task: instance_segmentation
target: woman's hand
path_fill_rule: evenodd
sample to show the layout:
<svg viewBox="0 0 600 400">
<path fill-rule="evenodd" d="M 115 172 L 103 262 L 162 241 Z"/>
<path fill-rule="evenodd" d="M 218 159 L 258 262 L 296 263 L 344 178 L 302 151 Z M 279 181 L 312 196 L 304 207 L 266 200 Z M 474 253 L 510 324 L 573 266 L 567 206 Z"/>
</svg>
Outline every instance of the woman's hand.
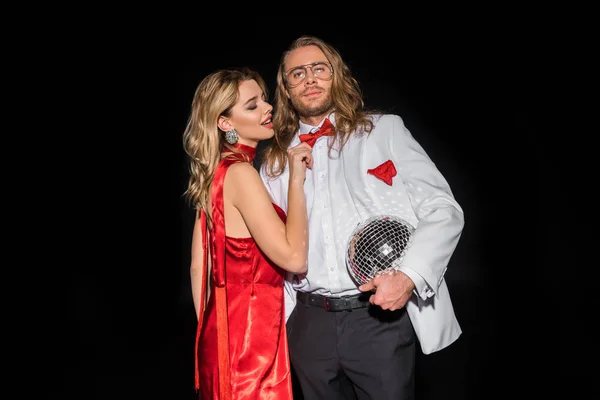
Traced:
<svg viewBox="0 0 600 400">
<path fill-rule="evenodd" d="M 290 181 L 297 180 L 303 184 L 306 176 L 306 168 L 312 168 L 313 163 L 312 152 L 312 147 L 306 143 L 300 143 L 300 144 L 289 149 L 288 150 L 288 159 L 290 170 Z"/>
</svg>

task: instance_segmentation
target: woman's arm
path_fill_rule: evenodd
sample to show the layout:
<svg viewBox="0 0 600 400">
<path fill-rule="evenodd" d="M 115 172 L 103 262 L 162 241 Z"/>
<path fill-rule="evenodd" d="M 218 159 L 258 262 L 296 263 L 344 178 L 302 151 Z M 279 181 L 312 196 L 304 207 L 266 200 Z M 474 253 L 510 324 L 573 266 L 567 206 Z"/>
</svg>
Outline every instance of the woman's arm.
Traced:
<svg viewBox="0 0 600 400">
<path fill-rule="evenodd" d="M 231 192 L 231 202 L 240 213 L 251 235 L 259 247 L 269 259 L 282 268 L 293 273 L 304 273 L 307 269 L 308 235 L 308 220 L 305 196 L 303 187 L 305 178 L 305 169 L 312 164 L 311 149 L 309 145 L 304 144 L 290 150 L 289 158 L 290 162 L 290 179 L 288 197 L 288 211 L 285 225 L 276 212 L 271 199 L 258 173 L 252 165 L 245 163 L 239 163 L 231 166 L 225 179 L 231 179 L 230 185 L 226 186 Z"/>
</svg>

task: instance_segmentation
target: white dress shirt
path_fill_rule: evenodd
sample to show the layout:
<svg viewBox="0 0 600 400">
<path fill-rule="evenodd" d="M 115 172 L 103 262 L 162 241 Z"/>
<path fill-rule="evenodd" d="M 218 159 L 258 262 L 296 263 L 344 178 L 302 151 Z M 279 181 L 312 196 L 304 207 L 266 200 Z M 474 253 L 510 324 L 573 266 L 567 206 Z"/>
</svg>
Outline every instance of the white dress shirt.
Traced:
<svg viewBox="0 0 600 400">
<path fill-rule="evenodd" d="M 298 276 L 288 273 L 286 281 L 286 319 L 295 305 L 295 291 L 299 290 L 337 297 L 360 293 L 347 270 L 345 256 L 350 235 L 359 224 L 371 216 L 389 214 L 402 218 L 415 227 L 411 245 L 398 268 L 409 276 L 415 284 L 415 295 L 412 300 L 419 313 L 429 302 L 434 310 L 431 298 L 442 293 L 450 312 L 446 322 L 451 322 L 452 328 L 434 343 L 423 348 L 426 353 L 437 350 L 453 341 L 460 333 L 452 308 L 443 277 L 448 263 L 459 239 L 464 224 L 463 211 L 454 198 L 447 182 L 423 149 L 414 139 L 399 116 L 390 114 L 375 116 L 375 127 L 369 135 L 352 135 L 340 153 L 335 148 L 328 152 L 328 137 L 319 137 L 313 148 L 313 168 L 307 169 L 304 187 L 309 219 L 309 253 L 307 274 Z M 268 178 L 263 164 L 261 168 L 261 176 L 274 202 L 287 212 L 287 197 L 289 178 L 289 166 L 277 179 Z M 397 174 L 390 185 L 366 172 L 389 160 L 393 161 Z M 300 122 L 300 128 L 290 145 L 292 147 L 300 143 L 298 136 L 318 128 Z M 335 127 L 335 114 L 328 117 Z"/>
</svg>

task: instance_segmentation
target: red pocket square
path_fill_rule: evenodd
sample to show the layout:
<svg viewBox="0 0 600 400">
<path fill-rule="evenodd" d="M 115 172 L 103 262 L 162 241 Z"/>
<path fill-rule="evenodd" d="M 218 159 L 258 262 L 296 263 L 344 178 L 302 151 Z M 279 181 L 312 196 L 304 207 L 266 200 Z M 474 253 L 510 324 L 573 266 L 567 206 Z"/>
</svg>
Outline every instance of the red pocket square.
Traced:
<svg viewBox="0 0 600 400">
<path fill-rule="evenodd" d="M 376 168 L 367 170 L 367 173 L 372 175 L 380 179 L 388 185 L 392 186 L 392 179 L 397 173 L 396 169 L 392 161 L 388 160 L 377 167 Z"/>
</svg>

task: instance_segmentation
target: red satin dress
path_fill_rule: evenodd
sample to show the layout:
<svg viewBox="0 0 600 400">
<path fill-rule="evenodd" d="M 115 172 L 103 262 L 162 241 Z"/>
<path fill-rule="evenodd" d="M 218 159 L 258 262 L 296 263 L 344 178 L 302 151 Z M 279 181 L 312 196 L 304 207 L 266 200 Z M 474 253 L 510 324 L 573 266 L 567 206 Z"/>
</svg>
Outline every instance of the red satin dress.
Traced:
<svg viewBox="0 0 600 400">
<path fill-rule="evenodd" d="M 244 162 L 243 156 L 234 155 L 223 159 L 218 165 L 212 185 L 212 207 L 213 225 L 209 233 L 212 259 L 211 294 L 203 314 L 202 323 L 198 324 L 196 386 L 201 400 L 284 400 L 293 398 L 287 339 L 285 328 L 284 297 L 283 283 L 285 271 L 272 263 L 259 249 L 252 237 L 236 238 L 226 236 L 224 227 L 223 184 L 228 167 L 237 162 Z M 235 146 L 253 159 L 256 149 L 239 144 Z M 285 223 L 286 217 L 285 212 L 274 204 L 275 210 Z"/>
</svg>

